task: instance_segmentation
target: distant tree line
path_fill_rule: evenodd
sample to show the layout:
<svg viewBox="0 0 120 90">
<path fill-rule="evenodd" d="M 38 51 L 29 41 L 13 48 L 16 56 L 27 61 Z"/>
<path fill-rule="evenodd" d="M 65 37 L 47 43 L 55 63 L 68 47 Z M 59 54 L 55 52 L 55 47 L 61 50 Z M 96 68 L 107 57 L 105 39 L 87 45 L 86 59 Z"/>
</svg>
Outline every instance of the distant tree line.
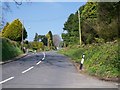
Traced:
<svg viewBox="0 0 120 90">
<path fill-rule="evenodd" d="M 119 28 L 120 28 L 119 22 L 120 16 L 120 2 L 87 2 L 87 3 L 79 8 L 80 14 L 80 20 L 82 35 L 82 43 L 87 44 L 103 42 L 106 42 L 116 40 L 120 34 Z M 66 46 L 74 44 L 79 44 L 79 30 L 78 11 L 76 11 L 75 14 L 71 13 L 67 20 L 64 24 L 64 28 L 62 29 L 67 33 L 62 33 L 62 37 L 64 44 L 64 46 Z"/>
<path fill-rule="evenodd" d="M 50 31 L 45 35 L 38 35 L 38 33 L 36 33 L 34 39 L 33 43 L 37 43 L 41 42 L 44 46 L 48 46 L 48 49 L 52 49 L 54 47 L 53 43 L 52 32 Z"/>
<path fill-rule="evenodd" d="M 53 35 L 51 31 L 50 31 L 45 35 L 40 35 L 37 33 L 35 34 L 34 41 L 31 43 L 37 43 L 35 44 L 39 43 L 43 43 L 41 44 L 45 47 L 43 48 L 49 50 L 55 49 L 53 50 L 57 49 L 57 46 L 58 48 L 61 41 L 60 37 L 58 36 L 60 35 Z"/>
<path fill-rule="evenodd" d="M 39 51 L 43 50 L 47 49 L 45 50 L 50 50 L 55 49 L 53 50 L 57 49 L 57 46 L 58 48 L 61 41 L 59 35 L 52 35 L 52 32 L 50 31 L 45 35 L 39 35 L 36 33 L 33 41 L 30 42 L 24 39 L 28 38 L 27 37 L 27 32 L 24 26 L 19 19 L 15 19 L 17 20 L 12 21 L 14 22 L 8 23 L 8 21 L 0 33 L 1 38 L 2 37 L 9 38 L 10 40 L 18 42 L 19 47 L 22 49 L 21 43 L 22 41 L 22 33 L 23 35 L 23 47 L 30 49 Z"/>
</svg>

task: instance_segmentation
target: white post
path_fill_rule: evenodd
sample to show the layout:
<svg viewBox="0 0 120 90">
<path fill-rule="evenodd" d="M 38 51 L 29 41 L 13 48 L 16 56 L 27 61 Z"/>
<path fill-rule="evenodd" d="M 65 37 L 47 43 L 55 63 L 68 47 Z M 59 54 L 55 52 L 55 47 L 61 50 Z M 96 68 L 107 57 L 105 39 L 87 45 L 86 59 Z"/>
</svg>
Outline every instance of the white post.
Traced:
<svg viewBox="0 0 120 90">
<path fill-rule="evenodd" d="M 84 59 L 85 55 L 83 53 L 82 58 L 82 59 L 80 63 L 80 69 L 81 71 L 83 67 Z"/>
</svg>

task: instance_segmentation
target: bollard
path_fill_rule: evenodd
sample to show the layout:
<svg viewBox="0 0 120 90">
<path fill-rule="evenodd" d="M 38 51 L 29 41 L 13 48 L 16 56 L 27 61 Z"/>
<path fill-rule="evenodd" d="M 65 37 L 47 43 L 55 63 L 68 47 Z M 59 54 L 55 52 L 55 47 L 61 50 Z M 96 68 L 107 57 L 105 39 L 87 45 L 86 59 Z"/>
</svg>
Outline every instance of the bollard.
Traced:
<svg viewBox="0 0 120 90">
<path fill-rule="evenodd" d="M 84 59 L 85 55 L 83 53 L 82 58 L 82 59 L 80 63 L 80 69 L 81 71 L 83 67 Z"/>
</svg>

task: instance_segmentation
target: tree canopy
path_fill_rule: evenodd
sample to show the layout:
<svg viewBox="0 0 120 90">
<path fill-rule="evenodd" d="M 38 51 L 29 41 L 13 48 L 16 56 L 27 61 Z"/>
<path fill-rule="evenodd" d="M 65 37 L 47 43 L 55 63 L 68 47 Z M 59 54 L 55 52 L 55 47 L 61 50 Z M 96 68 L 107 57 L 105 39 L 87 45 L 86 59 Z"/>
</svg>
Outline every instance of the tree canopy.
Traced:
<svg viewBox="0 0 120 90">
<path fill-rule="evenodd" d="M 52 49 L 54 45 L 53 44 L 53 36 L 51 31 L 50 31 L 46 34 L 47 40 L 47 45 L 49 49 Z"/>
<path fill-rule="evenodd" d="M 108 41 L 112 41 L 118 38 L 118 30 L 119 24 L 117 23 L 119 19 L 120 16 L 119 11 L 120 6 L 120 2 L 87 2 L 86 4 L 82 6 L 78 9 L 80 12 L 80 23 L 82 34 L 82 42 L 85 44 L 95 43 L 98 39 L 96 38 L 102 39 L 106 42 Z M 79 44 L 79 27 L 78 11 L 77 11 L 74 13 L 70 14 L 70 15 L 67 20 L 64 24 L 64 26 L 63 30 L 67 32 L 66 33 L 62 33 L 62 38 L 65 45 L 65 46 L 73 44 Z"/>
<path fill-rule="evenodd" d="M 22 24 L 20 20 L 18 19 L 14 20 L 12 23 L 8 24 L 8 22 L 4 28 L 3 28 L 2 32 L 2 36 L 10 39 L 14 41 L 22 41 L 22 31 L 23 33 L 23 39 L 27 38 L 27 32 L 24 26 L 22 26 Z"/>
<path fill-rule="evenodd" d="M 32 46 L 34 46 L 38 44 L 40 43 L 38 42 L 42 42 L 43 44 L 43 46 L 47 46 L 49 50 L 52 49 L 56 49 L 54 47 L 53 40 L 53 36 L 51 31 L 50 31 L 45 35 L 40 35 L 37 33 L 35 34 L 34 41 L 35 45 Z"/>
</svg>

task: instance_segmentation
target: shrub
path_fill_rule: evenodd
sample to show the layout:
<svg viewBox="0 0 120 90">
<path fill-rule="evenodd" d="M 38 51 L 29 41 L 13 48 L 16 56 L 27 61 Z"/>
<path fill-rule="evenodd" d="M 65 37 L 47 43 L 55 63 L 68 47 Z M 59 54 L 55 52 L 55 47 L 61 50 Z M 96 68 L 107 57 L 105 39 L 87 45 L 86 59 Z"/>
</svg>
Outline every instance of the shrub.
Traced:
<svg viewBox="0 0 120 90">
<path fill-rule="evenodd" d="M 17 45 L 17 43 L 6 38 L 0 38 L 2 41 L 2 46 L 1 44 L 2 48 L 2 60 L 4 61 L 10 59 L 19 55 L 23 53 Z"/>
<path fill-rule="evenodd" d="M 82 47 L 76 48 L 78 46 L 73 46 L 73 47 L 60 50 L 59 52 L 64 54 L 72 58 L 72 60 L 79 63 L 81 60 L 83 52 L 85 55 L 84 69 L 91 75 L 95 75 L 101 77 L 110 78 L 114 77 L 118 77 L 120 73 L 119 74 L 120 62 L 120 58 L 118 54 L 119 50 L 118 49 L 118 43 L 116 42 L 112 43 L 113 42 L 109 43 L 95 44 L 87 45 Z"/>
</svg>

